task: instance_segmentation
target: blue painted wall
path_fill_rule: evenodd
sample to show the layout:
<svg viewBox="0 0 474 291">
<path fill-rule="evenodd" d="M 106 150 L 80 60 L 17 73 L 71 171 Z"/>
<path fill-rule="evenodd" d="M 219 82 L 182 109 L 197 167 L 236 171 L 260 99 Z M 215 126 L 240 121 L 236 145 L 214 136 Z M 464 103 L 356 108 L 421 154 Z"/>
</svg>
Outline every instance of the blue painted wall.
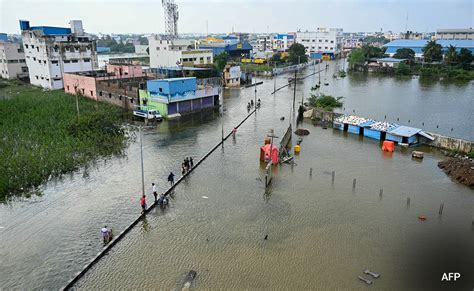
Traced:
<svg viewBox="0 0 474 291">
<path fill-rule="evenodd" d="M 178 95 L 182 95 L 190 91 L 194 92 L 196 89 L 196 78 L 177 78 L 157 80 L 153 80 L 147 81 L 147 89 L 151 95 L 160 95 L 165 96 L 172 95 L 170 96 Z"/>
<path fill-rule="evenodd" d="M 364 128 L 364 136 L 375 139 L 380 140 L 381 136 L 381 132 L 379 131 L 373 130 L 369 128 Z"/>
<path fill-rule="evenodd" d="M 348 130 L 348 132 L 356 134 L 359 134 L 359 126 L 349 125 Z"/>
<path fill-rule="evenodd" d="M 402 137 L 389 134 L 388 132 L 386 135 L 386 140 L 394 141 L 400 143 L 402 142 Z"/>
</svg>

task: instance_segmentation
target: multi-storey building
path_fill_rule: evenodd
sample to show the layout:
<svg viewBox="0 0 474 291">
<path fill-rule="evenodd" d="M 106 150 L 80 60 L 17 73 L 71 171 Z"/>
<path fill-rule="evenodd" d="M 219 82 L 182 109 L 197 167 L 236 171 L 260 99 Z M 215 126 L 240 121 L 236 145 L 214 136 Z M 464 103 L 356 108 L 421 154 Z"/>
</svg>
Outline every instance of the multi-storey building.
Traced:
<svg viewBox="0 0 474 291">
<path fill-rule="evenodd" d="M 81 21 L 74 20 L 70 22 L 70 28 L 42 26 L 31 27 L 28 21 L 20 21 L 20 26 L 22 33 L 23 46 L 31 84 L 49 89 L 61 89 L 64 87 L 63 78 L 63 73 L 72 72 L 90 71 L 97 68 L 96 42 L 84 34 Z"/>
<path fill-rule="evenodd" d="M 0 77 L 6 79 L 23 79 L 28 77 L 28 70 L 27 66 L 25 62 L 25 55 L 22 46 L 19 44 L 6 41 L 0 39 Z"/>
<path fill-rule="evenodd" d="M 273 36 L 272 43 L 272 47 L 274 51 L 281 51 L 279 52 L 287 51 L 292 44 L 294 44 L 295 40 L 295 34 L 277 34 Z"/>
<path fill-rule="evenodd" d="M 317 31 L 303 31 L 305 32 L 299 30 L 296 34 L 296 42 L 301 44 L 305 46 L 306 52 L 310 57 L 315 58 L 320 58 L 326 56 L 330 58 L 334 58 L 341 53 L 342 45 L 342 29 L 332 28 L 317 28 Z"/>
<path fill-rule="evenodd" d="M 156 68 L 161 67 L 174 67 L 182 65 L 189 66 L 212 64 L 213 62 L 213 55 L 212 50 L 202 49 L 196 50 L 194 47 L 194 41 L 183 39 L 171 39 L 164 36 L 155 35 L 148 38 L 149 42 L 150 67 Z"/>
<path fill-rule="evenodd" d="M 468 29 L 438 29 L 435 36 L 436 40 L 474 40 L 474 29 L 470 28 Z"/>
</svg>

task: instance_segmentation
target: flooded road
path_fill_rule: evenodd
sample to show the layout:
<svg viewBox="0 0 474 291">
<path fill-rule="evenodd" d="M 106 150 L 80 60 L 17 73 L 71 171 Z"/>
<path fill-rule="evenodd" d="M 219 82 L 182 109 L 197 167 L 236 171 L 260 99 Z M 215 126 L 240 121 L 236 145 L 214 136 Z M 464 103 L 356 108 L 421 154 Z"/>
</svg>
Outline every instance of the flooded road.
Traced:
<svg viewBox="0 0 474 291">
<path fill-rule="evenodd" d="M 473 191 L 450 180 L 436 165 L 442 157 L 436 152 L 426 154 L 422 162 L 412 161 L 409 152 L 396 151 L 391 157 L 382 154 L 377 141 L 305 124 L 311 133 L 302 143 L 302 153 L 296 159 L 297 166 L 284 165 L 275 169 L 272 193 L 265 196 L 258 150 L 268 129 L 273 128 L 280 137 L 288 125 L 293 89 L 283 89 L 272 97 L 273 80 L 265 80 L 264 85 L 258 87 L 258 95 L 262 100 L 262 109 L 242 125 L 235 140 L 229 139 L 222 150 L 217 150 L 182 184 L 177 187 L 169 209 L 152 213 L 107 255 L 77 286 L 84 289 L 179 288 L 187 272 L 192 268 L 199 273 L 194 287 L 218 289 L 222 288 L 345 289 L 364 288 L 357 278 L 366 267 L 384 275 L 376 284 L 383 289 L 406 287 L 397 278 L 409 267 L 404 264 L 411 251 L 420 247 L 419 237 L 431 238 L 434 234 L 456 235 L 460 242 L 473 244 L 472 220 L 474 200 Z M 140 210 L 138 200 L 141 190 L 139 147 L 135 142 L 127 151 L 127 157 L 98 162 L 95 166 L 47 184 L 43 188 L 44 195 L 0 206 L 0 288 L 60 288 L 101 249 L 100 228 L 105 224 L 118 232 L 136 218 Z M 144 136 L 145 180 L 148 194 L 154 181 L 162 191 L 169 171 L 179 172 L 181 160 L 186 156 L 200 157 L 220 140 L 222 121 L 227 132 L 247 114 L 245 105 L 254 95 L 253 88 L 224 91 L 224 115 L 220 118 L 218 113 L 198 114 L 170 122 L 164 122 L 155 129 L 146 131 Z M 376 84 L 387 82 L 396 89 L 396 81 L 373 79 L 358 82 L 352 77 L 333 81 L 329 70 L 327 78 L 331 84 L 323 89 L 325 93 L 346 96 L 346 109 L 368 117 L 380 117 L 359 113 L 363 110 L 375 115 L 380 113 L 370 109 L 370 99 L 355 107 L 358 98 L 378 98 L 371 91 Z M 443 113 L 447 120 L 460 122 L 459 130 L 466 139 L 473 135 L 469 115 L 460 115 L 474 109 L 466 93 L 472 86 L 467 84 L 452 95 L 462 105 L 453 112 L 448 110 Z M 417 88 L 435 103 L 423 102 L 418 107 L 419 113 L 444 98 L 438 83 L 427 89 Z M 318 79 L 309 77 L 297 91 L 297 102 Z M 395 97 L 386 92 L 378 104 L 384 104 Z M 443 216 L 438 219 L 438 207 L 443 201 L 445 205 Z M 337 93 L 351 88 L 355 92 L 370 91 L 362 94 Z M 429 219 L 421 223 L 416 217 L 424 213 Z M 335 184 L 331 184 L 330 171 L 336 171 Z M 279 76 L 277 86 L 282 85 L 288 76 Z M 352 178 L 357 178 L 356 192 L 352 192 Z M 414 80 L 408 80 L 407 87 L 415 90 Z M 412 127 L 416 119 L 403 110 L 400 114 L 410 115 Z M 383 197 L 379 197 L 380 188 L 384 189 Z M 313 168 L 313 175 L 309 177 L 309 168 Z M 411 198 L 410 206 L 406 204 L 407 197 Z M 449 122 L 439 128 L 449 127 Z"/>
</svg>

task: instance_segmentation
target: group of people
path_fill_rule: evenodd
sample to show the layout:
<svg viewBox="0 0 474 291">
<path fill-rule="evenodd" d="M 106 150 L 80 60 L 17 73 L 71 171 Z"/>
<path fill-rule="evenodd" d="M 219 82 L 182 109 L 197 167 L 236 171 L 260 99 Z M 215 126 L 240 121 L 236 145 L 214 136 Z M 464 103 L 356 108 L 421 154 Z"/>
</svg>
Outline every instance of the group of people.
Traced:
<svg viewBox="0 0 474 291">
<path fill-rule="evenodd" d="M 247 110 L 250 111 L 250 110 L 253 106 L 256 105 L 256 108 L 259 108 L 261 104 L 261 100 L 259 98 L 256 104 L 253 103 L 255 102 L 252 100 L 249 102 L 248 102 L 247 106 Z"/>
<path fill-rule="evenodd" d="M 182 165 L 182 175 L 184 175 L 192 169 L 194 165 L 194 162 L 192 157 L 186 157 L 183 162 Z"/>
</svg>

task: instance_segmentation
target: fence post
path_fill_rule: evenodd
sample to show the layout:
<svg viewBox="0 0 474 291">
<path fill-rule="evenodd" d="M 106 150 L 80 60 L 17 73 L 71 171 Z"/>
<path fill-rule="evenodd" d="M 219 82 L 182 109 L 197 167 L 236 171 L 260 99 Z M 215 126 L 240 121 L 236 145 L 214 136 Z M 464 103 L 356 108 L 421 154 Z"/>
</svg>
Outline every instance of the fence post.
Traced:
<svg viewBox="0 0 474 291">
<path fill-rule="evenodd" d="M 335 171 L 332 171 L 332 184 L 334 184 L 335 178 Z"/>
</svg>

